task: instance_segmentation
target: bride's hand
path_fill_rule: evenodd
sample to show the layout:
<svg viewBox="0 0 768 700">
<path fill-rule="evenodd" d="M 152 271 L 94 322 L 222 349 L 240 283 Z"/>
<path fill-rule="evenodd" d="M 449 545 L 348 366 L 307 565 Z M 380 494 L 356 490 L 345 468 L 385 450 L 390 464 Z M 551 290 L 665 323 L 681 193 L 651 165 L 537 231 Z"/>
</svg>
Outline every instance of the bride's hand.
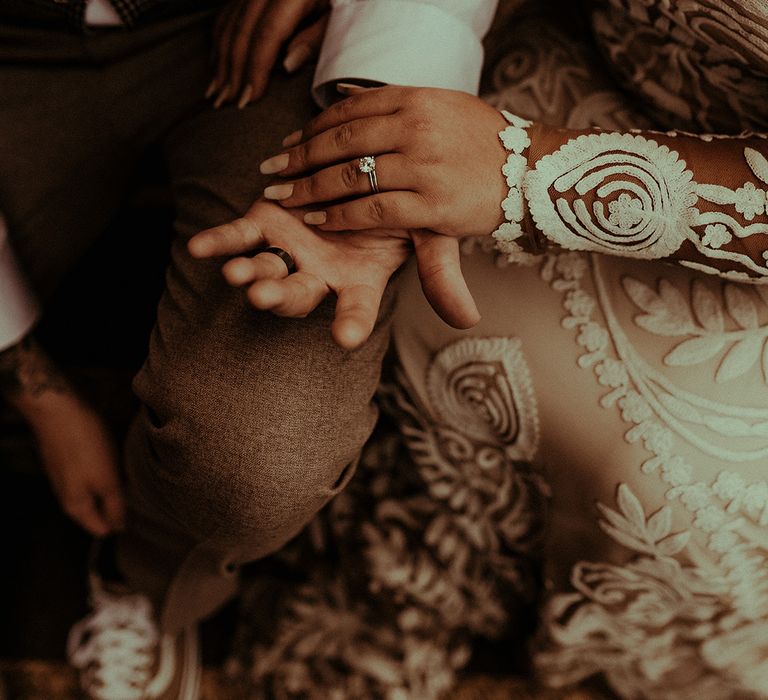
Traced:
<svg viewBox="0 0 768 700">
<path fill-rule="evenodd" d="M 301 133 L 291 134 L 284 142 L 286 151 L 262 163 L 262 172 L 284 176 L 288 181 L 266 189 L 265 196 L 286 206 L 312 208 L 304 220 L 327 231 L 385 228 L 425 228 L 452 236 L 490 234 L 504 219 L 500 204 L 508 192 L 501 170 L 507 155 L 497 135 L 507 124 L 500 113 L 479 99 L 465 93 L 439 89 L 386 87 L 364 91 L 336 104 L 310 122 Z M 380 194 L 373 195 L 368 176 L 358 169 L 359 156 L 376 155 L 376 172 Z"/>
<path fill-rule="evenodd" d="M 199 233 L 189 241 L 189 252 L 196 258 L 238 255 L 223 265 L 224 278 L 233 286 L 246 287 L 249 301 L 256 308 L 291 317 L 305 317 L 329 294 L 337 294 L 336 314 L 331 330 L 336 343 L 344 349 L 353 349 L 363 344 L 372 332 L 387 282 L 415 247 L 420 274 L 427 298 L 441 317 L 455 327 L 469 327 L 479 321 L 479 315 L 461 274 L 457 241 L 448 237 L 421 232 L 391 231 L 368 231 L 357 233 L 320 233 L 305 225 L 292 214 L 268 202 L 259 201 L 240 219 Z M 297 271 L 290 274 L 284 260 L 274 254 L 257 250 L 268 246 L 283 248 L 293 259 Z"/>
</svg>

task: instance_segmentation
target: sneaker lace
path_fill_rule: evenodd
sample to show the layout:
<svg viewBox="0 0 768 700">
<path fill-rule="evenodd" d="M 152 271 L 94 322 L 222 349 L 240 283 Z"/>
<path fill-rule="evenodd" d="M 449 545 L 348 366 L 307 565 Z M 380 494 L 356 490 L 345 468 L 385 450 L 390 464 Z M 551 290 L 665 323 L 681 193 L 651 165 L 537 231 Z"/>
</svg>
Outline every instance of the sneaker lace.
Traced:
<svg viewBox="0 0 768 700">
<path fill-rule="evenodd" d="M 93 612 L 72 628 L 68 641 L 68 656 L 71 664 L 80 670 L 83 688 L 95 697 L 105 700 L 139 700 L 143 694 L 143 690 L 151 675 L 159 634 L 152 617 L 152 605 L 145 596 L 138 594 L 116 595 L 101 590 L 93 594 Z"/>
</svg>

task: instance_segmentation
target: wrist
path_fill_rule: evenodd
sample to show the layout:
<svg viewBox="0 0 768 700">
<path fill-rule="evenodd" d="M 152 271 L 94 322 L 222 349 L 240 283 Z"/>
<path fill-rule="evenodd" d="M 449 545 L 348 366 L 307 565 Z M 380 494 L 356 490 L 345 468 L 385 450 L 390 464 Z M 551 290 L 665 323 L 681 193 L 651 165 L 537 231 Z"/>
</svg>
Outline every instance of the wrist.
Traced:
<svg viewBox="0 0 768 700">
<path fill-rule="evenodd" d="M 25 419 L 32 423 L 44 419 L 48 412 L 60 409 L 61 398 L 71 395 L 71 389 L 68 382 L 42 348 L 29 334 L 28 335 L 18 343 L 0 353 L 0 395 L 19 411 Z"/>
<path fill-rule="evenodd" d="M 8 402 L 15 408 L 29 426 L 35 431 L 39 426 L 48 424 L 56 415 L 61 415 L 62 411 L 67 409 L 66 401 L 62 401 L 63 395 L 50 392 L 46 392 L 38 395 L 27 393 L 17 393 L 7 397 Z"/>
</svg>

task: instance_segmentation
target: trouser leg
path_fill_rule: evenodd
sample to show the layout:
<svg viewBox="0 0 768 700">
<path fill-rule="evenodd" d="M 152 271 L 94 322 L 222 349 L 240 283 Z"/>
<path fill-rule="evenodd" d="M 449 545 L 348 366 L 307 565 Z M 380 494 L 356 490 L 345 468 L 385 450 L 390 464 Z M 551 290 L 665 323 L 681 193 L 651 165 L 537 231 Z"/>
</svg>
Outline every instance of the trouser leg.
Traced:
<svg viewBox="0 0 768 700">
<path fill-rule="evenodd" d="M 126 450 L 130 484 L 130 528 L 119 544 L 120 562 L 134 586 L 147 591 L 162 609 L 161 622 L 166 629 L 174 630 L 209 613 L 233 591 L 238 565 L 273 552 L 296 534 L 327 501 L 342 488 L 351 474 L 359 451 L 372 429 L 377 414 L 372 401 L 387 340 L 391 290 L 371 341 L 355 352 L 341 351 L 330 339 L 333 302 L 326 303 L 305 319 L 285 319 L 250 308 L 241 292 L 224 285 L 219 262 L 195 262 L 186 251 L 186 240 L 197 231 L 239 217 L 261 193 L 267 181 L 258 171 L 260 161 L 279 150 L 282 137 L 299 127 L 315 113 L 309 94 L 311 70 L 292 78 L 275 75 L 265 98 L 244 110 L 203 108 L 192 112 L 167 136 L 165 147 L 177 210 L 176 239 L 146 363 L 134 384 L 143 405 Z M 198 82 L 201 94 L 209 77 L 208 62 L 201 57 Z"/>
</svg>

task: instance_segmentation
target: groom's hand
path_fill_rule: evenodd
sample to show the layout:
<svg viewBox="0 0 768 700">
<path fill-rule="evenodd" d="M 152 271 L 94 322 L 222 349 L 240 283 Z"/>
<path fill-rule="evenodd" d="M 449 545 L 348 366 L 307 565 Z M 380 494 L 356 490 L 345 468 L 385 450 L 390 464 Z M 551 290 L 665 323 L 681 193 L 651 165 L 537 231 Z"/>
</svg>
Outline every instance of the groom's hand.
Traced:
<svg viewBox="0 0 768 700">
<path fill-rule="evenodd" d="M 366 341 L 375 325 L 382 296 L 389 279 L 415 248 L 419 272 L 425 293 L 436 312 L 451 325 L 464 328 L 474 325 L 480 317 L 461 274 L 457 241 L 431 233 L 398 231 L 369 231 L 354 233 L 321 233 L 299 221 L 300 212 L 293 214 L 271 203 L 259 201 L 244 216 L 232 222 L 197 234 L 188 244 L 193 257 L 238 256 L 224 263 L 223 274 L 230 285 L 247 288 L 248 300 L 256 308 L 291 317 L 305 317 L 329 294 L 337 295 L 336 314 L 331 330 L 335 343 L 346 349 L 355 349 Z M 270 246 L 279 247 L 291 254 L 297 270 L 290 274 L 284 261 L 276 255 L 258 250 Z"/>
<path fill-rule="evenodd" d="M 262 96 L 267 86 L 270 74 L 281 50 L 285 44 L 283 67 L 290 74 L 319 52 L 327 24 L 329 0 L 232 0 L 221 12 L 214 27 L 215 76 L 208 89 L 206 97 L 215 98 L 214 106 L 218 107 L 225 102 L 235 102 L 241 108 Z M 305 27 L 298 28 L 309 20 Z"/>
</svg>

